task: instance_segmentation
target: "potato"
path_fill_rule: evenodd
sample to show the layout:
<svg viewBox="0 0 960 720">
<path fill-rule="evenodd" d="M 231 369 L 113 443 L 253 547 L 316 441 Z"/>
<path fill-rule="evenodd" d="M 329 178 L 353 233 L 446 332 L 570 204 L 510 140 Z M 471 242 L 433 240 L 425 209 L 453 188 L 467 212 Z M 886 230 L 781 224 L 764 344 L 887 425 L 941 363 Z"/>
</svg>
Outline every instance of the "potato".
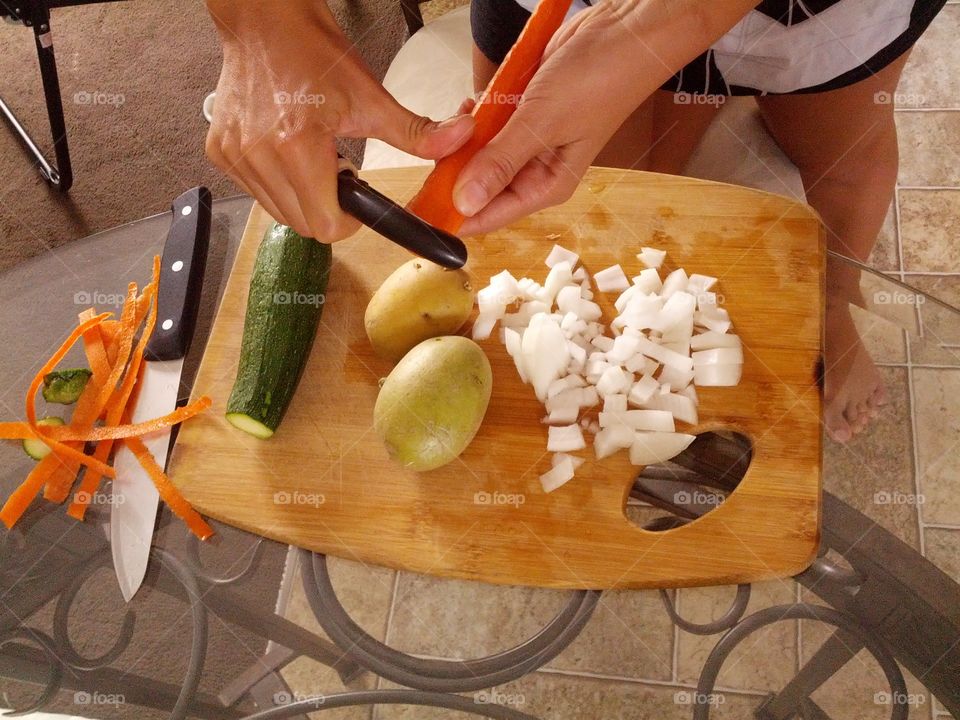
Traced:
<svg viewBox="0 0 960 720">
<path fill-rule="evenodd" d="M 385 359 L 395 362 L 399 360 L 414 346 L 426 339 L 456 333 L 468 319 L 474 303 L 474 295 L 469 276 L 464 270 L 446 270 L 427 260 L 416 258 L 403 264 L 390 275 L 372 297 L 367 307 L 364 320 L 366 332 L 375 352 Z"/>
<path fill-rule="evenodd" d="M 385 444 L 390 455 L 405 468 L 417 471 L 426 471 L 445 465 L 461 454 L 473 439 L 485 415 L 492 389 L 492 374 L 490 364 L 482 349 L 470 339 L 460 336 L 446 336 L 425 340 L 408 352 L 395 367 L 383 383 L 374 410 L 374 429 Z"/>
</svg>

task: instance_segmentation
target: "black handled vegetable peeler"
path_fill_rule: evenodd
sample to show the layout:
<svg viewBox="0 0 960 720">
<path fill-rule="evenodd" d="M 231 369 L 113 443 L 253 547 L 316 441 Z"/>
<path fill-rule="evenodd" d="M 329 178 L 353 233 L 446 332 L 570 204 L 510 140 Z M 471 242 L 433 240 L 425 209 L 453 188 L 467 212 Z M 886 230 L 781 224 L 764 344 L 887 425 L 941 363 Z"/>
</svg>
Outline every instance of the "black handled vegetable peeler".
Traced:
<svg viewBox="0 0 960 720">
<path fill-rule="evenodd" d="M 412 252 L 445 268 L 458 269 L 466 263 L 468 255 L 466 247 L 460 239 L 427 223 L 372 187 L 348 168 L 344 168 L 338 173 L 338 200 L 343 210 L 386 238 Z"/>
</svg>

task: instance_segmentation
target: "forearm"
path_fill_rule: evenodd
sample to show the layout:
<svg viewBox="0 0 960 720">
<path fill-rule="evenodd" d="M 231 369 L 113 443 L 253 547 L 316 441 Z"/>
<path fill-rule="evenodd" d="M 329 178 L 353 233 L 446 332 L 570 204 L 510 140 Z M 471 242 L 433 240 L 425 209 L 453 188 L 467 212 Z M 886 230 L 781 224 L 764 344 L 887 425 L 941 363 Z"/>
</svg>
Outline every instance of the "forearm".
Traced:
<svg viewBox="0 0 960 720">
<path fill-rule="evenodd" d="M 207 8 L 225 44 L 241 37 L 245 39 L 251 35 L 269 36 L 273 31 L 292 37 L 306 28 L 318 24 L 329 30 L 334 30 L 339 34 L 339 27 L 325 0 L 284 0 L 280 3 L 273 0 L 206 0 Z"/>
<path fill-rule="evenodd" d="M 585 50 L 594 57 L 579 57 L 576 62 L 592 71 L 584 74 L 583 83 L 600 83 L 601 90 L 606 89 L 609 101 L 629 113 L 686 64 L 705 51 L 756 5 L 756 0 L 609 0 L 596 6 L 596 11 L 575 31 L 597 33 L 605 42 L 585 44 L 575 49 L 578 53 Z"/>
</svg>

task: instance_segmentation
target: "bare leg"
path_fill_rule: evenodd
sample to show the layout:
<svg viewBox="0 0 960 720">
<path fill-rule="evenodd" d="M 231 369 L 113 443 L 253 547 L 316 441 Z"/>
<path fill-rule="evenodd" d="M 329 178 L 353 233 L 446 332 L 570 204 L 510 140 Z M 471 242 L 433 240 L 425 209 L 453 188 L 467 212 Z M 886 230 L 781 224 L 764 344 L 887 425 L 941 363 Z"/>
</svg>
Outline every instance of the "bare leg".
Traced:
<svg viewBox="0 0 960 720">
<path fill-rule="evenodd" d="M 906 54 L 874 76 L 849 87 L 825 93 L 758 97 L 757 102 L 764 120 L 775 140 L 800 170 L 808 201 L 820 214 L 826 226 L 829 248 L 863 262 L 869 256 L 893 197 L 898 165 L 898 150 L 892 103 L 876 103 L 877 92 L 893 96 L 907 58 Z M 886 400 L 881 376 L 865 349 L 849 313 L 849 301 L 859 296 L 859 273 L 828 260 L 827 275 L 824 417 L 827 430 L 836 441 L 845 442 L 862 430 Z"/>
</svg>

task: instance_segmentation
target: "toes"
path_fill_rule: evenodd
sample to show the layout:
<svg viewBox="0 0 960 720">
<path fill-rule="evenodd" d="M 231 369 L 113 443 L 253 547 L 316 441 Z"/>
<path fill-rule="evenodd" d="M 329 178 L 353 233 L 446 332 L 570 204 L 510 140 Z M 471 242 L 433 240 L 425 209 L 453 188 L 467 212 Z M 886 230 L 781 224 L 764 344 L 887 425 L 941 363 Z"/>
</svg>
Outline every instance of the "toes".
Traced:
<svg viewBox="0 0 960 720">
<path fill-rule="evenodd" d="M 874 405 L 880 407 L 884 406 L 888 404 L 888 399 L 886 387 L 882 384 L 877 387 L 872 395 L 871 400 Z"/>
<path fill-rule="evenodd" d="M 843 408 L 837 404 L 831 403 L 826 409 L 824 416 L 824 423 L 828 434 L 834 442 L 844 443 L 850 440 L 852 436 L 852 430 L 842 412 Z"/>
</svg>

